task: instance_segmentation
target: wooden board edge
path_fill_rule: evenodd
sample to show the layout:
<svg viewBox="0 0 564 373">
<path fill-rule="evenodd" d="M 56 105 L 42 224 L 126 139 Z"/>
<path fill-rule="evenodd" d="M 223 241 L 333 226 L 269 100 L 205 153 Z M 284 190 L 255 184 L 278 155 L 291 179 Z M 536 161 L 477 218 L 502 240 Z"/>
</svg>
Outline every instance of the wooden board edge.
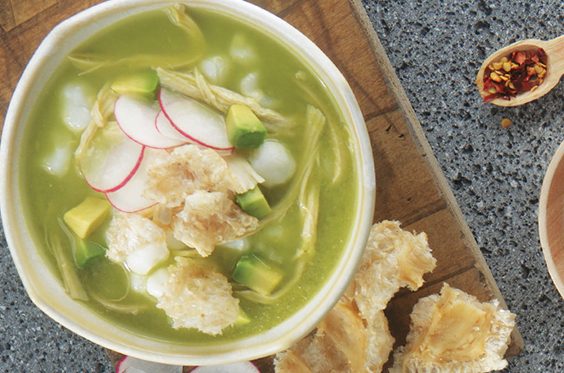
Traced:
<svg viewBox="0 0 564 373">
<path fill-rule="evenodd" d="M 503 307 L 507 309 L 507 305 L 489 267 L 486 262 L 470 229 L 465 220 L 461 210 L 427 139 L 408 98 L 381 43 L 363 6 L 361 0 L 349 0 L 355 16 L 363 27 L 372 49 L 390 87 L 397 95 L 399 107 L 409 125 L 409 130 L 417 141 L 416 145 L 420 148 L 435 177 L 436 182 L 439 188 L 444 194 L 446 201 L 463 233 L 476 259 L 476 266 L 483 274 L 487 285 Z M 524 340 L 516 326 L 512 335 L 512 345 L 508 351 L 510 355 L 517 355 L 524 349 Z"/>
</svg>

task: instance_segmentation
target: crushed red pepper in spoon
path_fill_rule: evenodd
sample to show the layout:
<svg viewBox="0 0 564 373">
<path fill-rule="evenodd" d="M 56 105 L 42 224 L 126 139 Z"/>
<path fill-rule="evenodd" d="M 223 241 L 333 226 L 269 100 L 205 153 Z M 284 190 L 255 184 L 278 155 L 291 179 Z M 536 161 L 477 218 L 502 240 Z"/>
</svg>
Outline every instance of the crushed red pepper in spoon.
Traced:
<svg viewBox="0 0 564 373">
<path fill-rule="evenodd" d="M 510 56 L 503 57 L 499 60 L 488 65 L 485 70 L 483 84 L 484 90 L 490 94 L 483 98 L 485 103 L 498 98 L 509 100 L 521 93 L 529 91 L 534 91 L 539 85 L 543 83 L 546 73 L 546 67 L 547 57 L 545 51 L 541 48 L 529 50 L 521 50 L 512 52 Z"/>
</svg>

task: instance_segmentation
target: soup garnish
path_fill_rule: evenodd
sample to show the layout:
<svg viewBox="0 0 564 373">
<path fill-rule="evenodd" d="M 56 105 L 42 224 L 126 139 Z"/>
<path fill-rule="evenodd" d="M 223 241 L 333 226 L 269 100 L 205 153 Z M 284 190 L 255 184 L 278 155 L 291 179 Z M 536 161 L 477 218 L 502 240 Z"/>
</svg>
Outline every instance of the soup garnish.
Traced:
<svg viewBox="0 0 564 373">
<path fill-rule="evenodd" d="M 183 343 L 211 342 L 257 333 L 280 323 L 312 298 L 334 268 L 349 237 L 356 204 L 355 175 L 349 131 L 323 83 L 290 50 L 249 26 L 212 12 L 176 6 L 132 16 L 100 33 L 72 52 L 54 76 L 45 91 L 64 92 L 52 106 L 48 93 L 42 95 L 31 119 L 33 131 L 26 133 L 27 148 L 40 153 L 40 163 L 26 159 L 24 179 L 46 181 L 27 183 L 28 211 L 42 211 L 31 223 L 42 234 L 48 261 L 55 264 L 70 297 L 84 302 L 122 327 L 132 328 L 142 334 Z M 160 38 L 143 30 L 156 26 L 163 32 Z M 87 116 L 83 108 L 92 106 Z"/>
</svg>

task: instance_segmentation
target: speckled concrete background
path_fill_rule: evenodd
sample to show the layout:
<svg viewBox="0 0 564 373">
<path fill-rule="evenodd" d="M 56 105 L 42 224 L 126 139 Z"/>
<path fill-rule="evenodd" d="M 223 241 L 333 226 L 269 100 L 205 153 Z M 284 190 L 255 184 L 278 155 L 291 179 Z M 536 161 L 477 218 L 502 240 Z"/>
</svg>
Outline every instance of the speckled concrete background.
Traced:
<svg viewBox="0 0 564 373">
<path fill-rule="evenodd" d="M 564 138 L 563 84 L 540 100 L 515 109 L 504 109 L 482 104 L 473 83 L 478 68 L 489 54 L 505 45 L 525 38 L 551 39 L 564 33 L 564 3 L 559 0 L 527 1 L 395 1 L 364 1 L 365 7 L 393 65 L 473 233 L 511 310 L 518 315 L 518 324 L 526 344 L 524 353 L 510 360 L 509 372 L 564 372 L 564 302 L 554 287 L 548 275 L 540 247 L 537 225 L 538 202 L 543 176 L 552 155 Z M 500 120 L 504 117 L 512 118 L 514 125 L 506 131 L 500 127 Z"/>
<path fill-rule="evenodd" d="M 525 352 L 510 360 L 509 372 L 564 372 L 564 303 L 550 281 L 541 253 L 537 229 L 538 198 L 544 172 L 553 153 L 564 138 L 563 123 L 563 84 L 539 101 L 517 109 L 500 109 L 481 103 L 473 84 L 476 71 L 485 57 L 499 47 L 524 38 L 550 39 L 564 32 L 564 3 L 558 0 L 524 1 L 459 1 L 455 0 L 435 1 L 364 0 L 365 7 L 414 108 L 468 222 L 512 311 L 517 313 L 519 326 L 526 343 Z M 0 372 L 111 372 L 112 368 L 102 349 L 63 329 L 40 312 L 27 298 L 7 250 L 3 234 L 0 229 Z M 514 125 L 508 130 L 500 129 L 499 122 L 504 116 L 513 119 Z"/>
</svg>

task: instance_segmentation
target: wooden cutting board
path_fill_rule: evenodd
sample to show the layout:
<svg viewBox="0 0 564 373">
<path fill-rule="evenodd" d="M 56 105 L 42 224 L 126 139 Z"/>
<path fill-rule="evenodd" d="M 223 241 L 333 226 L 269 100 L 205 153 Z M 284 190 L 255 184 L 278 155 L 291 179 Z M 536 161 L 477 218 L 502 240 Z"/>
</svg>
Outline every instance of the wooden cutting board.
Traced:
<svg viewBox="0 0 564 373">
<path fill-rule="evenodd" d="M 438 264 L 434 272 L 426 277 L 426 284 L 417 292 L 402 291 L 391 301 L 386 312 L 390 322 L 390 327 L 398 345 L 403 344 L 409 327 L 409 313 L 419 298 L 439 291 L 444 281 L 473 295 L 483 301 L 496 298 L 505 306 L 505 302 L 479 249 L 463 217 L 454 197 L 425 137 L 421 127 L 378 38 L 359 0 L 256 0 L 252 1 L 280 16 L 301 31 L 318 45 L 333 61 L 346 77 L 354 92 L 364 115 L 373 148 L 377 181 L 377 191 L 375 221 L 386 219 L 399 220 L 407 230 L 425 231 Z M 101 1 L 97 0 L 1 0 L 0 5 L 0 109 L 3 117 L 12 92 L 24 67 L 41 40 L 57 23 L 81 10 Z M 508 355 L 516 355 L 523 347 L 523 339 L 515 329 Z"/>
</svg>

